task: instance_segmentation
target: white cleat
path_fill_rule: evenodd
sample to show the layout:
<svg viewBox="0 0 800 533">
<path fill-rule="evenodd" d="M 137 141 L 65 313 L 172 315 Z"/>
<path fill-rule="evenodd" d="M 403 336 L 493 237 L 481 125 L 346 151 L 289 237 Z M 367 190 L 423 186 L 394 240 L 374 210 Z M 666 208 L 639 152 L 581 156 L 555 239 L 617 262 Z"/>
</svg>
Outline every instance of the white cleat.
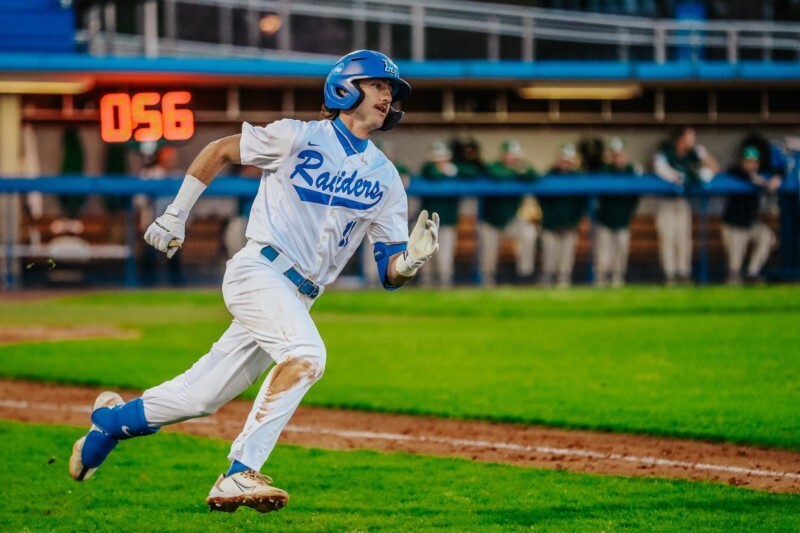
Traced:
<svg viewBox="0 0 800 533">
<path fill-rule="evenodd" d="M 279 509 L 285 506 L 289 499 L 289 495 L 281 489 L 271 486 L 272 479 L 253 470 L 248 470 L 234 474 L 228 477 L 221 475 L 211 489 L 206 501 L 211 511 L 234 512 L 241 506 L 249 507 L 261 513 L 265 513 Z"/>
<path fill-rule="evenodd" d="M 96 469 L 84 467 L 81 457 L 81 454 L 86 436 L 86 435 L 77 440 L 73 446 L 72 454 L 69 463 L 69 471 L 71 476 L 77 481 L 82 481 L 87 479 L 92 476 Z M 98 409 L 104 407 L 113 407 L 124 402 L 121 396 L 114 392 L 106 391 L 99 394 L 94 403 L 93 412 Z M 90 429 L 90 432 L 100 430 L 93 424 Z"/>
</svg>

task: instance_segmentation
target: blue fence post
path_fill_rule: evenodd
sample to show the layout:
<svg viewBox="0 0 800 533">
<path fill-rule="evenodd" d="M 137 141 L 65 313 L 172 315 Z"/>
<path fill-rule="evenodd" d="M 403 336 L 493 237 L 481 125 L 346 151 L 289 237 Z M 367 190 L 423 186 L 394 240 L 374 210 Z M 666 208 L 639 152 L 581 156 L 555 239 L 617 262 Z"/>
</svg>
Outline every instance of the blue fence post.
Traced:
<svg viewBox="0 0 800 533">
<path fill-rule="evenodd" d="M 138 222 L 136 219 L 136 213 L 131 196 L 127 196 L 125 210 L 125 244 L 129 251 L 124 263 L 124 287 L 133 288 L 137 286 L 136 261 L 136 241 L 138 230 Z"/>
<path fill-rule="evenodd" d="M 483 206 L 483 195 L 476 197 L 477 203 L 477 207 L 476 239 L 475 255 L 473 267 L 474 268 L 473 279 L 473 283 L 476 285 L 482 285 L 481 260 L 481 248 L 482 244 L 481 239 L 481 225 Z"/>
<path fill-rule="evenodd" d="M 780 241 L 781 267 L 785 277 L 792 279 L 800 278 L 800 236 L 797 232 L 800 228 L 800 190 L 793 192 L 779 192 L 780 226 Z M 800 152 L 792 152 L 788 162 L 788 167 L 784 186 L 797 186 L 800 181 Z"/>
<path fill-rule="evenodd" d="M 5 215 L 7 217 L 6 226 L 9 230 L 6 235 L 0 235 L 6 241 L 0 244 L 5 247 L 5 255 L 3 259 L 6 268 L 5 272 L 6 280 L 6 286 L 10 289 L 15 288 L 14 267 L 15 258 L 14 253 L 14 248 L 16 239 L 15 232 L 10 230 L 15 227 L 16 222 L 15 218 L 16 214 L 16 210 L 12 207 L 13 203 L 17 201 L 17 195 L 9 195 L 8 209 Z"/>
<path fill-rule="evenodd" d="M 588 202 L 589 236 L 588 249 L 589 253 L 588 258 L 588 272 L 587 281 L 590 285 L 594 283 L 595 279 L 594 264 L 595 251 L 594 247 L 596 226 L 596 214 L 598 202 L 599 200 L 597 196 L 589 196 Z"/>
<path fill-rule="evenodd" d="M 700 211 L 701 219 L 700 230 L 701 234 L 700 237 L 701 241 L 698 280 L 703 286 L 709 284 L 709 270 L 708 247 L 708 195 L 703 188 L 700 197 Z"/>
</svg>

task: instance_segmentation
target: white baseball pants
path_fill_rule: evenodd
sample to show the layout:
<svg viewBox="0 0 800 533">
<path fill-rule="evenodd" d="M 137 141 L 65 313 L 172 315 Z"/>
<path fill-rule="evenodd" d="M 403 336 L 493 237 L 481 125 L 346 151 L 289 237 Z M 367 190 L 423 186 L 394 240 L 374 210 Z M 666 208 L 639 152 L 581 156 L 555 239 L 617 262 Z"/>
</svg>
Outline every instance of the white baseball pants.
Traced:
<svg viewBox="0 0 800 533">
<path fill-rule="evenodd" d="M 533 274 L 535 263 L 535 246 L 537 235 L 536 225 L 528 221 L 516 218 L 504 228 L 500 229 L 483 221 L 480 226 L 480 256 L 481 278 L 484 285 L 493 285 L 496 279 L 497 266 L 501 241 L 503 237 L 509 236 L 515 239 L 517 257 L 516 266 L 517 276 L 529 276 Z"/>
<path fill-rule="evenodd" d="M 723 241 L 727 248 L 729 273 L 733 275 L 740 275 L 745 256 L 749 245 L 753 243 L 753 248 L 747 268 L 747 274 L 751 276 L 757 276 L 768 260 L 771 252 L 777 241 L 776 237 L 770 228 L 762 222 L 757 222 L 749 228 L 740 228 L 727 225 L 723 225 L 722 232 Z"/>
<path fill-rule="evenodd" d="M 258 471 L 267 460 L 281 433 L 307 391 L 323 374 L 326 358 L 325 346 L 309 313 L 313 301 L 302 294 L 259 253 L 260 247 L 251 242 L 228 262 L 222 288 L 225 303 L 234 318 L 229 328 L 207 353 L 188 370 L 175 378 L 144 392 L 143 399 L 146 419 L 150 424 L 165 425 L 211 414 L 237 396 L 258 379 L 274 360 L 276 364 L 263 383 L 242 431 L 233 444 L 228 457 Z"/>
<path fill-rule="evenodd" d="M 439 251 L 421 268 L 419 273 L 422 283 L 430 285 L 433 284 L 435 279 L 438 280 L 438 284 L 444 287 L 449 287 L 453 285 L 454 268 L 454 264 L 457 241 L 457 231 L 455 226 L 440 226 L 438 234 Z"/>
<path fill-rule="evenodd" d="M 624 282 L 628 261 L 630 240 L 630 232 L 627 228 L 614 230 L 598 223 L 595 227 L 595 285 L 604 286 L 609 282 L 615 286 L 621 286 Z"/>
<path fill-rule="evenodd" d="M 660 255 L 662 266 L 666 278 L 669 282 L 677 277 L 689 278 L 691 272 L 692 244 L 692 213 L 691 206 L 688 200 L 684 198 L 659 198 L 657 202 L 656 226 L 659 237 Z"/>
<path fill-rule="evenodd" d="M 571 285 L 572 275 L 578 238 L 578 229 L 557 231 L 543 230 L 542 235 L 542 266 L 543 280 L 547 285 L 555 281 L 559 287 L 567 287 Z"/>
</svg>

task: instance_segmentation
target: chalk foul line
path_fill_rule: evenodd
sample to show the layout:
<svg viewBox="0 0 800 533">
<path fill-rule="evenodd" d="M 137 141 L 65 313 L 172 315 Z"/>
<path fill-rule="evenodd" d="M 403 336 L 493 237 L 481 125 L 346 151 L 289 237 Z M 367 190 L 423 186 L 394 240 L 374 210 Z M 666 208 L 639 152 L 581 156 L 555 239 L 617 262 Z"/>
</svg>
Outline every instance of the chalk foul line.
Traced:
<svg viewBox="0 0 800 533">
<path fill-rule="evenodd" d="M 417 436 L 394 433 L 330 429 L 289 424 L 284 430 L 288 432 L 322 435 L 353 439 L 398 442 L 432 443 L 481 449 L 502 450 L 568 457 L 579 457 L 647 465 L 709 471 L 774 478 L 800 479 L 800 474 L 763 469 L 758 469 L 735 466 L 674 460 L 645 456 L 601 452 L 577 448 L 558 448 L 517 444 L 513 443 L 430 436 Z M 57 404 L 11 400 L 0 400 L 0 407 L 19 409 L 52 411 L 65 410 L 73 412 L 90 413 L 92 407 L 63 404 Z M 199 424 L 222 425 L 216 419 L 197 418 L 186 422 Z"/>
<path fill-rule="evenodd" d="M 430 436 L 414 436 L 399 434 L 364 431 L 353 431 L 316 428 L 288 425 L 286 431 L 337 436 L 347 438 L 415 442 L 423 443 L 427 442 L 485 449 L 494 449 L 562 456 L 585 457 L 603 460 L 610 460 L 657 466 L 687 468 L 698 470 L 716 471 L 767 477 L 781 477 L 791 479 L 800 479 L 800 474 L 762 469 L 754 469 L 743 467 L 672 460 L 652 457 L 600 452 L 576 448 L 555 448 L 543 446 L 529 446 L 511 443 L 476 440 L 458 439 Z"/>
</svg>

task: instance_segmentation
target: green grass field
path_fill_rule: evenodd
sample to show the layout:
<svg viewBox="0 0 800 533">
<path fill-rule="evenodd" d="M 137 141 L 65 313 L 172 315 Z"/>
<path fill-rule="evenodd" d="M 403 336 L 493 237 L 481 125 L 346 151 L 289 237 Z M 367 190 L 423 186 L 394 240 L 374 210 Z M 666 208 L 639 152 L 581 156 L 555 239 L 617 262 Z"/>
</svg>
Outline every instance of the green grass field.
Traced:
<svg viewBox="0 0 800 533">
<path fill-rule="evenodd" d="M 71 443 L 85 431 L 79 428 L 29 425 L 0 422 L 0 442 L 3 507 L 0 513 L 0 531 L 115 531 L 225 531 L 269 530 L 285 532 L 332 531 L 590 531 L 644 530 L 649 531 L 799 531 L 798 497 L 770 494 L 721 485 L 636 478 L 607 477 L 475 463 L 464 460 L 371 452 L 335 452 L 284 446 L 276 447 L 268 472 L 293 496 L 287 509 L 263 516 L 248 509 L 232 514 L 210 513 L 203 501 L 216 476 L 224 469 L 228 443 L 167 433 L 151 438 L 122 443 L 93 478 L 79 485 L 66 472 Z"/>
<path fill-rule="evenodd" d="M 653 288 L 633 288 L 620 291 L 573 290 L 568 292 L 524 290 L 429 292 L 329 292 L 316 304 L 312 312 L 328 348 L 329 359 L 325 377 L 308 395 L 305 404 L 519 422 L 731 441 L 800 450 L 800 363 L 797 358 L 800 334 L 800 286 L 739 289 L 720 288 L 669 290 Z M 111 324 L 142 332 L 141 338 L 128 340 L 105 339 L 0 346 L 0 375 L 73 383 L 99 384 L 143 389 L 170 378 L 192 364 L 225 329 L 230 318 L 218 292 L 116 292 L 43 301 L 0 304 L 0 324 Z"/>
<path fill-rule="evenodd" d="M 316 303 L 313 314 L 329 350 L 326 377 L 308 394 L 305 404 L 522 422 L 734 441 L 800 450 L 800 365 L 795 354 L 800 342 L 800 286 L 732 290 L 727 288 L 673 290 L 638 288 L 615 291 L 546 292 L 529 290 L 369 293 L 331 292 Z M 525 530 L 566 531 L 795 531 L 800 530 L 797 495 L 776 495 L 717 484 L 588 475 L 475 463 L 465 460 L 360 451 L 339 452 L 278 446 L 265 470 L 293 495 L 288 509 L 265 516 L 246 510 L 230 515 L 208 512 L 203 502 L 212 481 L 226 467 L 227 442 L 169 434 L 122 444 L 94 478 L 80 485 L 69 478 L 66 467 L 72 443 L 85 429 L 0 422 L 4 506 L 0 512 L 0 531 L 241 531 L 266 528 L 281 531 L 502 531 Z M 230 319 L 218 292 L 116 292 L 29 302 L 0 302 L 0 325 L 109 324 L 140 333 L 138 338 L 29 343 L 0 346 L 0 376 L 145 389 L 184 370 L 218 338 Z"/>
</svg>

